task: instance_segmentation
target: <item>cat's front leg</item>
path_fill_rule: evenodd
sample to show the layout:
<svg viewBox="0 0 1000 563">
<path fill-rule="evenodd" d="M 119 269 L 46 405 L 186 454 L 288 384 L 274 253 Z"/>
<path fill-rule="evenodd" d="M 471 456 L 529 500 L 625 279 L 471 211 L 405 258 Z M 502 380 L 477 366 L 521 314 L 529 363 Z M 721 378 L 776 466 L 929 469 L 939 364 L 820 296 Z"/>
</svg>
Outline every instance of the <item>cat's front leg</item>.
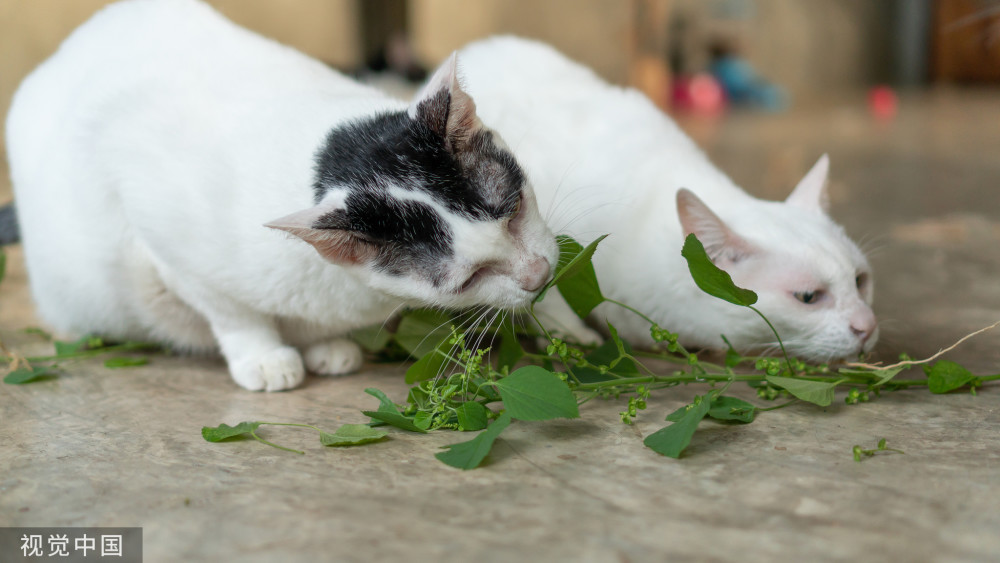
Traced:
<svg viewBox="0 0 1000 563">
<path fill-rule="evenodd" d="M 296 349 L 283 343 L 273 320 L 261 314 L 246 312 L 239 314 L 216 315 L 210 322 L 222 352 L 227 361 L 231 375 L 235 382 L 246 389 L 256 391 L 277 391 L 294 388 L 304 380 L 305 371 L 301 355 Z"/>
</svg>

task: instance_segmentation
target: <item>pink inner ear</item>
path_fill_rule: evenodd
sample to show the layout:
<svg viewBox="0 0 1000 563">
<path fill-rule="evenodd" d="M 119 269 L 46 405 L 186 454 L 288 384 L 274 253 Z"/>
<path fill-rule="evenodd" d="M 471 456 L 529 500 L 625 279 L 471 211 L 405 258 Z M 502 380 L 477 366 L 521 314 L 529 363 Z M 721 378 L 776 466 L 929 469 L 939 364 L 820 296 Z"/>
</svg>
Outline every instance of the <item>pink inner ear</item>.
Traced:
<svg viewBox="0 0 1000 563">
<path fill-rule="evenodd" d="M 330 213 L 332 209 L 315 206 L 279 218 L 268 222 L 263 226 L 290 232 L 297 229 L 311 229 L 314 224 L 324 215 Z"/>
<path fill-rule="evenodd" d="M 374 258 L 376 249 L 373 245 L 354 236 L 349 231 L 338 229 L 318 229 L 312 227 L 319 219 L 335 210 L 336 206 L 320 204 L 285 216 L 265 224 L 266 227 L 284 231 L 295 236 L 312 245 L 323 258 L 335 264 L 354 265 L 367 262 Z"/>
<path fill-rule="evenodd" d="M 358 238 L 346 231 L 334 229 L 291 228 L 269 225 L 273 228 L 285 231 L 312 245 L 323 258 L 333 263 L 343 265 L 357 265 L 371 261 L 375 257 L 376 249 L 374 245 Z"/>
<path fill-rule="evenodd" d="M 737 235 L 699 198 L 692 192 L 683 188 L 677 192 L 677 211 L 684 235 L 693 234 L 701 241 L 709 256 L 714 261 L 727 256 L 735 260 L 740 256 L 749 251 L 749 246 Z"/>
<path fill-rule="evenodd" d="M 460 145 L 478 125 L 475 102 L 460 86 L 457 53 L 453 53 L 449 59 L 442 64 L 416 97 L 411 104 L 408 111 L 409 116 L 414 119 L 431 119 L 433 130 L 445 136 L 451 146 Z M 443 117 L 443 131 L 440 125 L 439 117 Z M 439 95 L 443 90 L 447 92 L 447 96 Z"/>
</svg>

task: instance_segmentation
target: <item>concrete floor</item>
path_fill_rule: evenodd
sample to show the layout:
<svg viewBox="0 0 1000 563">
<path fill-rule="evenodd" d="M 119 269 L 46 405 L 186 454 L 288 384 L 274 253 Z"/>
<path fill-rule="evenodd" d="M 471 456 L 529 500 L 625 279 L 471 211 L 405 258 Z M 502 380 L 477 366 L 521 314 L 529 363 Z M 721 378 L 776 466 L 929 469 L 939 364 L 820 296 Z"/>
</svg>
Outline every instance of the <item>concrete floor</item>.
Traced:
<svg viewBox="0 0 1000 563">
<path fill-rule="evenodd" d="M 468 437 L 447 433 L 416 435 L 395 431 L 382 443 L 351 449 L 322 449 L 315 435 L 300 429 L 267 429 L 262 432 L 283 444 L 307 450 L 302 457 L 250 441 L 211 445 L 200 438 L 200 426 L 251 420 L 310 422 L 331 430 L 342 423 L 365 421 L 359 410 L 376 404 L 362 389 L 375 385 L 401 401 L 405 393 L 401 367 L 368 365 L 362 374 L 338 379 L 309 379 L 303 389 L 279 394 L 248 393 L 233 385 L 220 360 L 158 357 L 148 367 L 110 371 L 98 361 L 76 363 L 58 380 L 22 386 L 0 385 L 0 526 L 143 526 L 146 561 L 369 561 L 373 560 L 584 561 L 995 561 L 1000 559 L 1000 385 L 987 385 L 976 398 L 965 393 L 937 397 L 918 390 L 889 394 L 867 404 L 848 406 L 839 400 L 827 410 L 804 404 L 764 414 L 752 425 L 733 427 L 705 422 L 683 460 L 666 459 L 641 446 L 641 438 L 662 425 L 663 416 L 698 392 L 694 387 L 660 391 L 634 427 L 618 423 L 619 404 L 588 402 L 579 421 L 514 424 L 498 443 L 488 465 L 472 472 L 455 471 L 432 458 L 439 447 Z M 875 245 L 876 307 L 884 330 L 877 354 L 890 360 L 902 349 L 923 357 L 966 333 L 1000 319 L 1000 158 L 1000 91 L 950 91 L 904 98 L 897 121 L 874 123 L 856 99 L 804 105 L 784 115 L 736 115 L 717 123 L 690 121 L 685 124 L 735 179 L 755 194 L 781 198 L 822 151 L 831 154 L 834 214 L 854 237 Z M 20 330 L 35 325 L 18 248 L 10 248 L 10 275 L 0 288 L 0 335 L 8 347 L 29 354 L 45 350 L 39 339 Z M 951 355 L 979 373 L 1000 372 L 1000 332 L 980 336 Z M 850 453 L 855 443 L 870 447 L 882 436 L 906 455 L 881 455 L 856 464 Z"/>
</svg>

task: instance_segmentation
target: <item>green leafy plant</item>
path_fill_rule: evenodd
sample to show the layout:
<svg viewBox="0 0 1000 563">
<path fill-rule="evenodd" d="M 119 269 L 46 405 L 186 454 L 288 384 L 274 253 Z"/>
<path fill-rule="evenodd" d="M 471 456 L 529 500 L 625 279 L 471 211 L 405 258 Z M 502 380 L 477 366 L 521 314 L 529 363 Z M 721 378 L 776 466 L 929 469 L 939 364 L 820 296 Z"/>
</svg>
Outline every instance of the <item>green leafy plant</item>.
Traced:
<svg viewBox="0 0 1000 563">
<path fill-rule="evenodd" d="M 0 342 L 0 352 L 9 369 L 3 380 L 6 384 L 24 384 L 57 378 L 62 372 L 62 364 L 70 361 L 85 359 L 108 354 L 134 353 L 138 352 L 147 353 L 159 352 L 163 349 L 158 344 L 146 342 L 107 343 L 103 339 L 92 336 L 87 336 L 75 341 L 53 341 L 54 354 L 48 356 L 24 357 L 11 352 Z M 121 368 L 145 365 L 149 363 L 148 356 L 116 356 L 105 360 L 105 366 L 111 368 Z M 38 329 L 27 329 L 26 332 L 37 334 L 48 340 L 52 338 L 46 333 Z"/>
<path fill-rule="evenodd" d="M 361 411 L 371 420 L 366 424 L 346 424 L 331 434 L 305 423 L 242 422 L 234 426 L 203 427 L 202 436 L 210 443 L 246 437 L 294 453 L 304 453 L 272 443 L 257 434 L 262 425 L 306 427 L 317 431 L 324 446 L 360 445 L 387 438 L 386 426 L 417 433 L 445 430 L 480 432 L 470 440 L 449 445 L 435 457 L 453 467 L 470 470 L 481 465 L 504 430 L 518 422 L 580 417 L 580 406 L 594 399 L 622 402 L 621 422 L 632 425 L 645 409 L 655 390 L 681 385 L 709 386 L 666 417 L 667 425 L 647 435 L 642 443 L 666 457 L 681 458 L 705 418 L 723 424 L 749 424 L 767 412 L 800 402 L 828 408 L 841 391 L 848 405 L 868 402 L 883 392 L 926 386 L 932 393 L 946 393 L 968 388 L 972 393 L 1000 375 L 976 375 L 955 362 L 937 359 L 968 338 L 998 325 L 979 330 L 923 361 L 903 357 L 900 362 L 886 366 L 856 362 L 837 366 L 809 364 L 787 354 L 779 335 L 757 304 L 756 293 L 735 285 L 729 275 L 714 265 L 696 237 L 689 235 L 682 250 L 694 282 L 709 295 L 754 311 L 772 329 L 782 350 L 782 358 L 744 356 L 730 346 L 721 363 L 709 362 L 686 349 L 674 334 L 629 305 L 609 298 L 601 291 L 591 259 L 604 236 L 584 246 L 567 237 L 560 237 L 561 254 L 555 275 L 535 300 L 539 303 L 554 287 L 582 319 L 603 302 L 624 308 L 650 324 L 650 337 L 662 347 L 658 352 L 636 351 L 620 338 L 614 326 L 607 324 L 608 340 L 599 346 L 585 346 L 560 339 L 539 321 L 532 306 L 519 317 L 498 314 L 490 318 L 480 312 L 455 314 L 421 309 L 406 313 L 395 328 L 377 327 L 354 335 L 368 350 L 385 359 L 415 358 L 404 377 L 410 387 L 404 402 L 397 404 L 379 389 L 365 389 L 379 404 L 372 410 Z M 115 353 L 104 364 L 110 368 L 145 365 L 147 357 L 119 354 L 156 351 L 157 346 L 137 341 L 111 345 L 91 336 L 72 342 L 54 342 L 55 355 L 24 358 L 1 348 L 10 370 L 3 381 L 14 385 L 57 377 L 64 362 Z M 753 386 L 761 405 L 726 394 L 735 383 Z M 922 365 L 925 379 L 899 379 L 897 374 Z M 876 450 L 854 449 L 856 458 L 887 450 L 883 439 Z M 536 350 L 522 345 L 543 338 L 544 349 Z M 654 359 L 656 370 L 645 364 Z"/>
<path fill-rule="evenodd" d="M 328 433 L 315 426 L 306 424 L 256 421 L 245 421 L 233 426 L 222 424 L 215 427 L 203 427 L 201 432 L 204 439 L 210 442 L 219 442 L 249 437 L 265 444 L 281 450 L 301 454 L 305 452 L 278 445 L 259 436 L 256 431 L 263 425 L 310 428 L 319 432 L 320 442 L 323 446 L 349 446 L 365 444 L 383 440 L 389 434 L 385 431 L 374 428 L 367 425 L 351 424 L 345 424 L 332 433 Z"/>
<path fill-rule="evenodd" d="M 591 259 L 603 236 L 585 247 L 568 238 L 560 237 L 561 254 L 556 273 L 536 299 L 538 303 L 555 287 L 582 319 L 603 302 L 626 308 L 650 324 L 650 336 L 665 349 L 659 352 L 635 352 L 608 323 L 609 340 L 599 346 L 582 346 L 557 338 L 539 321 L 532 306 L 520 320 L 447 315 L 439 311 L 413 311 L 403 318 L 395 332 L 380 327 L 380 345 L 405 349 L 416 359 L 404 376 L 410 387 L 405 403 L 397 404 L 377 388 L 365 390 L 379 401 L 377 409 L 362 412 L 371 418 L 370 426 L 387 425 L 406 431 L 422 433 L 437 430 L 480 431 L 473 439 L 449 445 L 435 456 L 445 464 L 465 470 L 481 466 L 501 433 L 517 422 L 580 417 L 579 406 L 595 399 L 622 401 L 621 422 L 632 425 L 656 390 L 679 385 L 699 384 L 711 387 L 665 418 L 669 424 L 645 437 L 644 445 L 669 458 L 681 458 L 704 419 L 730 424 L 752 424 L 762 413 L 802 402 L 828 408 L 841 390 L 847 404 L 865 403 L 882 392 L 926 386 L 936 394 L 967 387 L 973 392 L 985 382 L 1000 376 L 977 376 L 950 360 L 929 363 L 955 346 L 919 362 L 908 358 L 889 366 L 855 363 L 836 367 L 808 364 L 787 355 L 782 343 L 782 358 L 744 356 L 729 347 L 722 364 L 708 362 L 685 348 L 674 334 L 629 305 L 607 298 L 600 289 Z M 714 265 L 694 235 L 687 237 L 682 251 L 694 281 L 704 292 L 735 305 L 750 308 L 770 327 L 781 345 L 781 337 L 756 305 L 755 292 L 737 287 L 728 274 Z M 724 394 L 736 383 L 750 384 L 762 401 L 784 400 L 768 407 Z M 896 379 L 899 372 L 924 364 L 925 379 Z M 541 336 L 547 344 L 544 350 L 530 351 L 522 347 L 522 339 L 533 340 Z M 674 367 L 657 371 L 644 364 L 644 358 Z M 495 349 L 495 363 L 486 356 Z"/>
</svg>

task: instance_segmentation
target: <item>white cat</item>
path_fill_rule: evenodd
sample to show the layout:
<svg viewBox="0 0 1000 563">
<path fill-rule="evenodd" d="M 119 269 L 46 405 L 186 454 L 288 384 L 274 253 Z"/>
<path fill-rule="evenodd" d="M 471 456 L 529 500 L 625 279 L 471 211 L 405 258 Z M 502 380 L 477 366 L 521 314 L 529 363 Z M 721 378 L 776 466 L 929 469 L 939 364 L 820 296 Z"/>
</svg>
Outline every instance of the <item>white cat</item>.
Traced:
<svg viewBox="0 0 1000 563">
<path fill-rule="evenodd" d="M 685 345 L 715 348 L 724 347 L 723 334 L 740 350 L 775 350 L 775 338 L 764 322 L 751 311 L 706 295 L 695 286 L 680 252 L 685 235 L 695 232 L 716 264 L 729 272 L 737 284 L 759 293 L 758 308 L 774 323 L 790 353 L 819 362 L 870 351 L 877 340 L 877 323 L 871 308 L 874 280 L 865 256 L 826 214 L 827 159 L 824 155 L 784 202 L 763 201 L 749 196 L 718 170 L 677 126 L 638 91 L 610 86 L 590 71 L 542 43 L 503 36 L 472 44 L 459 52 L 467 68 L 465 87 L 478 100 L 480 114 L 510 142 L 534 184 L 541 209 L 557 232 L 561 227 L 584 244 L 603 233 L 612 233 L 599 247 L 594 261 L 604 294 L 646 312 L 663 327 L 679 333 Z M 652 343 L 647 322 L 613 305 L 603 304 L 594 315 L 610 320 L 625 338 L 643 346 Z M 563 303 L 548 297 L 542 307 L 572 336 L 591 342 L 598 336 L 580 323 Z"/>
<path fill-rule="evenodd" d="M 193 0 L 133 0 L 107 7 L 78 29 L 19 88 L 6 124 L 9 159 L 31 287 L 40 316 L 60 331 L 98 334 L 117 339 L 154 339 L 188 351 L 222 349 L 235 382 L 248 389 L 275 391 L 299 385 L 305 369 L 322 374 L 346 373 L 360 367 L 360 349 L 343 336 L 352 329 L 380 322 L 405 305 L 518 307 L 527 304 L 550 276 L 558 251 L 520 167 L 498 137 L 477 119 L 474 103 L 457 84 L 455 58 L 444 64 L 410 106 L 355 83 L 302 54 L 235 26 L 206 5 Z"/>
</svg>

